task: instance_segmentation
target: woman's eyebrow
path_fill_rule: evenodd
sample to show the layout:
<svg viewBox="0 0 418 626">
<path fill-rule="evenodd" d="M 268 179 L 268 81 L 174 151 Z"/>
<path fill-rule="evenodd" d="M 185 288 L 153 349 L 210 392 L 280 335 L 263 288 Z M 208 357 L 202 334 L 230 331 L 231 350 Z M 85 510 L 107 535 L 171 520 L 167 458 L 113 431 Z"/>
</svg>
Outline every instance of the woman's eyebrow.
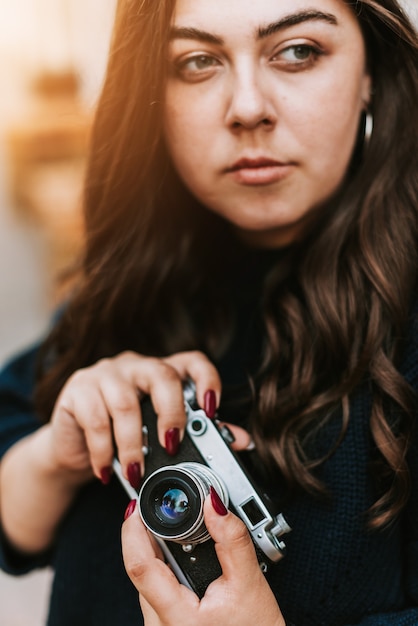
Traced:
<svg viewBox="0 0 418 626">
<path fill-rule="evenodd" d="M 259 27 L 256 35 L 257 39 L 263 39 L 279 31 L 304 22 L 311 21 L 322 21 L 334 25 L 338 24 L 336 17 L 332 14 L 314 10 L 305 10 L 285 16 L 277 21 L 262 27 Z M 196 40 L 217 45 L 224 45 L 224 39 L 220 36 L 197 28 L 191 27 L 172 26 L 170 32 L 170 40 L 179 39 Z"/>
<path fill-rule="evenodd" d="M 196 40 L 208 43 L 219 45 L 223 45 L 224 41 L 221 37 L 199 29 L 191 27 L 183 27 L 173 26 L 170 31 L 170 40 L 179 39 L 185 39 Z"/>
<path fill-rule="evenodd" d="M 309 21 L 322 21 L 334 25 L 338 25 L 337 18 L 332 14 L 314 10 L 306 10 L 290 14 L 264 27 L 259 27 L 257 35 L 258 39 L 263 39 L 281 30 Z"/>
</svg>

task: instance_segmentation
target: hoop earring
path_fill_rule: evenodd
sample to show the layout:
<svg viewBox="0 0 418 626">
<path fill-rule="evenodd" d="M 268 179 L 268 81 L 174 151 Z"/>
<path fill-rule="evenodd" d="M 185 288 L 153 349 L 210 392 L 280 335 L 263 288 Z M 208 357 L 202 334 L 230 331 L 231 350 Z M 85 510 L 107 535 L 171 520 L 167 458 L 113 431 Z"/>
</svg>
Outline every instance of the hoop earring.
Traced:
<svg viewBox="0 0 418 626">
<path fill-rule="evenodd" d="M 373 133 L 374 121 L 372 113 L 370 111 L 366 111 L 365 113 L 364 132 L 364 148 L 367 148 L 370 142 Z"/>
</svg>

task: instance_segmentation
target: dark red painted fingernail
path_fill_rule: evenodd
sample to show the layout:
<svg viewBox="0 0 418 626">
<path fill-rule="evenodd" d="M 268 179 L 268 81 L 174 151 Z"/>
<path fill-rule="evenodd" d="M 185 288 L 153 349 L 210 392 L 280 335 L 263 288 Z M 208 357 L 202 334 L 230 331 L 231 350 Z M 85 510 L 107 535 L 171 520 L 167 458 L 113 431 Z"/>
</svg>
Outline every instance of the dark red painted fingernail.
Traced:
<svg viewBox="0 0 418 626">
<path fill-rule="evenodd" d="M 142 478 L 140 464 L 135 462 L 136 463 L 130 463 L 127 468 L 127 474 L 130 485 L 136 490 L 138 490 L 141 484 Z"/>
<path fill-rule="evenodd" d="M 101 469 L 100 474 L 101 481 L 103 485 L 108 485 L 110 482 L 112 475 L 112 466 L 108 466 Z"/>
<path fill-rule="evenodd" d="M 133 500 L 131 500 L 126 509 L 124 516 L 124 520 L 125 520 L 133 514 L 136 508 L 137 502 L 134 498 Z"/>
<path fill-rule="evenodd" d="M 212 390 L 207 390 L 204 396 L 204 410 L 208 418 L 213 419 L 216 414 L 216 393 Z"/>
<path fill-rule="evenodd" d="M 211 485 L 210 489 L 210 493 L 211 501 L 213 508 L 217 514 L 223 516 L 227 515 L 228 511 L 220 497 L 214 488 Z"/>
<path fill-rule="evenodd" d="M 172 428 L 167 430 L 165 434 L 165 446 L 167 453 L 171 456 L 176 455 L 178 451 L 180 442 L 180 432 L 179 428 Z"/>
</svg>

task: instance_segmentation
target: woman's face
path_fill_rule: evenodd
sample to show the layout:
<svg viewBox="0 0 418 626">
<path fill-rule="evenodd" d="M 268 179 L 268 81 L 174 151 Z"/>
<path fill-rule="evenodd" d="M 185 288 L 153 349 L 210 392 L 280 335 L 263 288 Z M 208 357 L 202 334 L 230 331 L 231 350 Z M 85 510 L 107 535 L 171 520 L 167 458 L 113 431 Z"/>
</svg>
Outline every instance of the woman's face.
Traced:
<svg viewBox="0 0 418 626">
<path fill-rule="evenodd" d="M 283 246 L 297 238 L 315 209 L 320 207 L 337 191 L 345 176 L 356 140 L 360 117 L 370 98 L 370 79 L 367 73 L 364 41 L 356 18 L 343 0 L 177 0 L 173 18 L 169 54 L 170 69 L 166 89 L 165 112 L 165 135 L 169 151 L 179 174 L 190 191 L 207 207 L 231 222 L 247 240 L 257 246 Z"/>
</svg>

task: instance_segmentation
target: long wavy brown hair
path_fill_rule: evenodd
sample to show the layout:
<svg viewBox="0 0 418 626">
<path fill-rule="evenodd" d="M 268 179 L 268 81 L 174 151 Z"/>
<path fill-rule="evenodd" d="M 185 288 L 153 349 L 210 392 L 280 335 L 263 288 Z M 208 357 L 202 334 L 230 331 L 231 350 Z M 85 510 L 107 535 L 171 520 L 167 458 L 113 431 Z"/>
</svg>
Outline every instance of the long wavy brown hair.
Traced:
<svg viewBox="0 0 418 626">
<path fill-rule="evenodd" d="M 371 526 L 380 527 L 394 519 L 408 498 L 409 476 L 406 455 L 416 414 L 416 397 L 397 369 L 417 284 L 418 164 L 418 45 L 415 30 L 395 0 L 360 0 L 347 2 L 357 16 L 365 38 L 372 77 L 374 129 L 370 144 L 365 149 L 360 139 L 343 189 L 315 226 L 314 232 L 267 276 L 263 296 L 266 340 L 256 414 L 250 425 L 265 462 L 277 464 L 290 485 L 318 493 L 323 487 L 314 470 L 324 459 L 309 458 L 305 444 L 310 434 L 340 408 L 343 414 L 342 438 L 350 418 L 350 396 L 359 385 L 366 383 L 372 397 L 370 429 L 378 454 L 392 478 L 371 511 Z M 183 186 L 172 167 L 162 138 L 162 114 L 167 43 L 174 0 L 119 0 L 107 72 L 93 128 L 85 188 L 85 250 L 79 269 L 77 285 L 44 346 L 44 356 L 35 399 L 40 414 L 48 421 L 60 389 L 72 371 L 128 349 L 159 356 L 186 349 L 202 349 L 214 359 L 223 349 L 228 312 L 218 291 L 226 266 L 233 264 L 234 244 L 229 225 L 200 205 Z"/>
</svg>

